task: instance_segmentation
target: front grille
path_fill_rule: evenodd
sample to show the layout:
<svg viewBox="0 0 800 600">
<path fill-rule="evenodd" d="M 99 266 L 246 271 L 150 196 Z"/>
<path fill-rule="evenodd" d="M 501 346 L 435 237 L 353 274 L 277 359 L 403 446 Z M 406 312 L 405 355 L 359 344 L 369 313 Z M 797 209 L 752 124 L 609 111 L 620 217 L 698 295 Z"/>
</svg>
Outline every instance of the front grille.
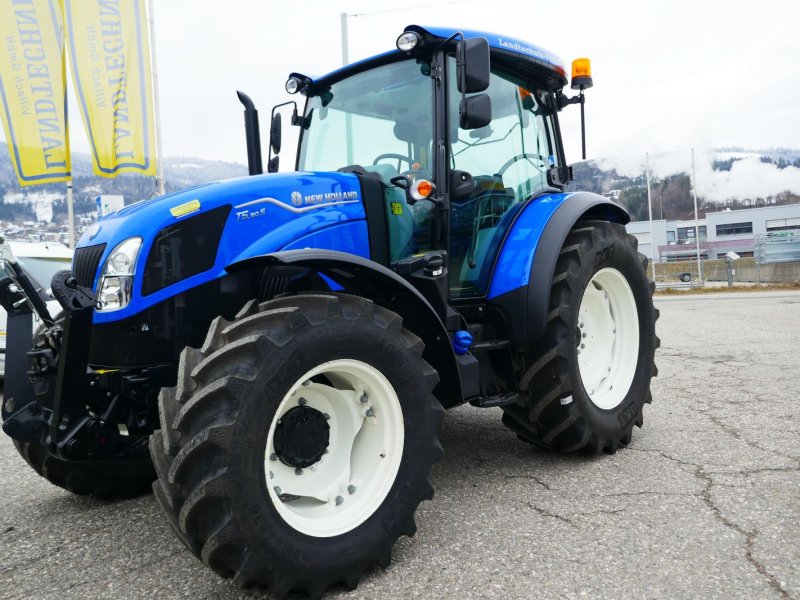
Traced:
<svg viewBox="0 0 800 600">
<path fill-rule="evenodd" d="M 99 265 L 102 256 L 106 247 L 105 243 L 92 246 L 82 247 L 75 250 L 73 262 L 73 272 L 80 286 L 92 288 Z"/>
</svg>

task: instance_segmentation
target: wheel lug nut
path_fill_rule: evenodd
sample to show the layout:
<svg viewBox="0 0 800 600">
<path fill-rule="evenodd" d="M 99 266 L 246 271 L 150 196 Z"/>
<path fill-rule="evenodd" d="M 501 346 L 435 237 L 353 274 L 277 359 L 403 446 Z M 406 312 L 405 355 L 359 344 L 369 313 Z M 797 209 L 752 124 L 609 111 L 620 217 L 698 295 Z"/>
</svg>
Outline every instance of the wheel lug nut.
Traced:
<svg viewBox="0 0 800 600">
<path fill-rule="evenodd" d="M 586 338 L 587 336 L 587 335 L 584 331 L 582 334 L 582 338 Z"/>
<path fill-rule="evenodd" d="M 361 396 L 360 399 L 360 401 L 362 404 L 367 403 L 368 399 L 368 396 L 365 391 Z"/>
<path fill-rule="evenodd" d="M 583 349 L 585 348 L 585 344 L 581 343 L 580 348 Z"/>
<path fill-rule="evenodd" d="M 341 496 L 336 496 L 335 501 L 336 506 L 338 506 L 342 504 L 344 500 L 345 499 Z"/>
<path fill-rule="evenodd" d="M 273 454 L 270 454 L 269 459 L 270 461 L 274 461 L 277 460 L 277 456 L 275 453 L 271 453 Z"/>
<path fill-rule="evenodd" d="M 323 413 L 323 415 L 326 420 L 330 420 L 331 418 L 331 416 L 327 413 Z"/>
<path fill-rule="evenodd" d="M 295 475 L 298 476 L 302 475 L 303 474 L 303 470 L 299 467 L 295 469 Z"/>
<path fill-rule="evenodd" d="M 366 417 L 374 417 L 374 411 L 372 407 L 370 407 L 366 412 Z"/>
<path fill-rule="evenodd" d="M 311 381 L 309 380 L 307 380 L 302 383 L 302 386 L 306 386 L 310 385 Z"/>
<path fill-rule="evenodd" d="M 349 484 L 347 490 L 349 494 L 351 494 L 355 493 L 357 487 L 352 484 Z"/>
<path fill-rule="evenodd" d="M 280 496 L 281 494 L 281 488 L 278 486 L 274 486 L 274 488 L 273 488 L 276 495 Z"/>
<path fill-rule="evenodd" d="M 305 398 L 301 397 L 298 401 L 298 404 L 302 406 L 307 404 L 307 400 Z"/>
</svg>

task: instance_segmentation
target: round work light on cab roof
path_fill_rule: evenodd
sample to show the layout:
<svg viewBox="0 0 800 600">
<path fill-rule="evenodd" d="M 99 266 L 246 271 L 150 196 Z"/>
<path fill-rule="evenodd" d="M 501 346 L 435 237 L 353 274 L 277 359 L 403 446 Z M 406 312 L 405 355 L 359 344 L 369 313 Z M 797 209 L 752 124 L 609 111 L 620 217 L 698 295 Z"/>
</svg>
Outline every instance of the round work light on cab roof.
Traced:
<svg viewBox="0 0 800 600">
<path fill-rule="evenodd" d="M 421 40 L 421 36 L 414 32 L 404 32 L 397 38 L 396 45 L 399 51 L 409 52 L 418 46 Z"/>
<path fill-rule="evenodd" d="M 297 77 L 290 77 L 287 81 L 285 85 L 285 89 L 287 93 L 291 94 L 295 94 L 301 89 L 302 85 L 302 81 Z"/>
</svg>

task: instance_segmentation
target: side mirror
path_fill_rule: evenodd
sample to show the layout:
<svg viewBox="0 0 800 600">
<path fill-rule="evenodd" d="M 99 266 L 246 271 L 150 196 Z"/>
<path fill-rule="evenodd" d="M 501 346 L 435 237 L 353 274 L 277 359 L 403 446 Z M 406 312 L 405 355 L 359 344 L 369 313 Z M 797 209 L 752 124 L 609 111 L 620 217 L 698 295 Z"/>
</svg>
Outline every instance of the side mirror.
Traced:
<svg viewBox="0 0 800 600">
<path fill-rule="evenodd" d="M 468 130 L 481 128 L 490 124 L 492 117 L 491 99 L 489 95 L 485 94 L 478 95 L 462 98 L 459 105 L 459 125 L 461 129 Z"/>
<path fill-rule="evenodd" d="M 272 116 L 270 132 L 270 144 L 273 154 L 279 154 L 281 149 L 281 133 L 282 127 L 281 114 L 277 112 Z"/>
<path fill-rule="evenodd" d="M 457 74 L 457 83 L 458 91 L 464 94 L 483 92 L 488 88 L 490 81 L 490 56 L 488 40 L 484 38 L 470 38 L 459 41 L 456 48 Z"/>
</svg>

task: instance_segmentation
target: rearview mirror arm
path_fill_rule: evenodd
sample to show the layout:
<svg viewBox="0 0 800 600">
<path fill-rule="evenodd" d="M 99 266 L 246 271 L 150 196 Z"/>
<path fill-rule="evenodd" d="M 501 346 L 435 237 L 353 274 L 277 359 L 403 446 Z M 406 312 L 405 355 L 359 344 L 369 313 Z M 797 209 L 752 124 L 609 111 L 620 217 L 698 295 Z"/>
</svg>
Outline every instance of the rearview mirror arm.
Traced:
<svg viewBox="0 0 800 600">
<path fill-rule="evenodd" d="M 581 89 L 579 95 L 570 98 L 559 92 L 557 98 L 558 111 L 562 110 L 565 106 L 573 104 L 580 104 L 581 116 L 581 127 L 582 149 L 582 159 L 586 160 L 586 148 L 585 125 L 585 116 L 584 112 L 585 98 L 583 89 Z"/>
</svg>

